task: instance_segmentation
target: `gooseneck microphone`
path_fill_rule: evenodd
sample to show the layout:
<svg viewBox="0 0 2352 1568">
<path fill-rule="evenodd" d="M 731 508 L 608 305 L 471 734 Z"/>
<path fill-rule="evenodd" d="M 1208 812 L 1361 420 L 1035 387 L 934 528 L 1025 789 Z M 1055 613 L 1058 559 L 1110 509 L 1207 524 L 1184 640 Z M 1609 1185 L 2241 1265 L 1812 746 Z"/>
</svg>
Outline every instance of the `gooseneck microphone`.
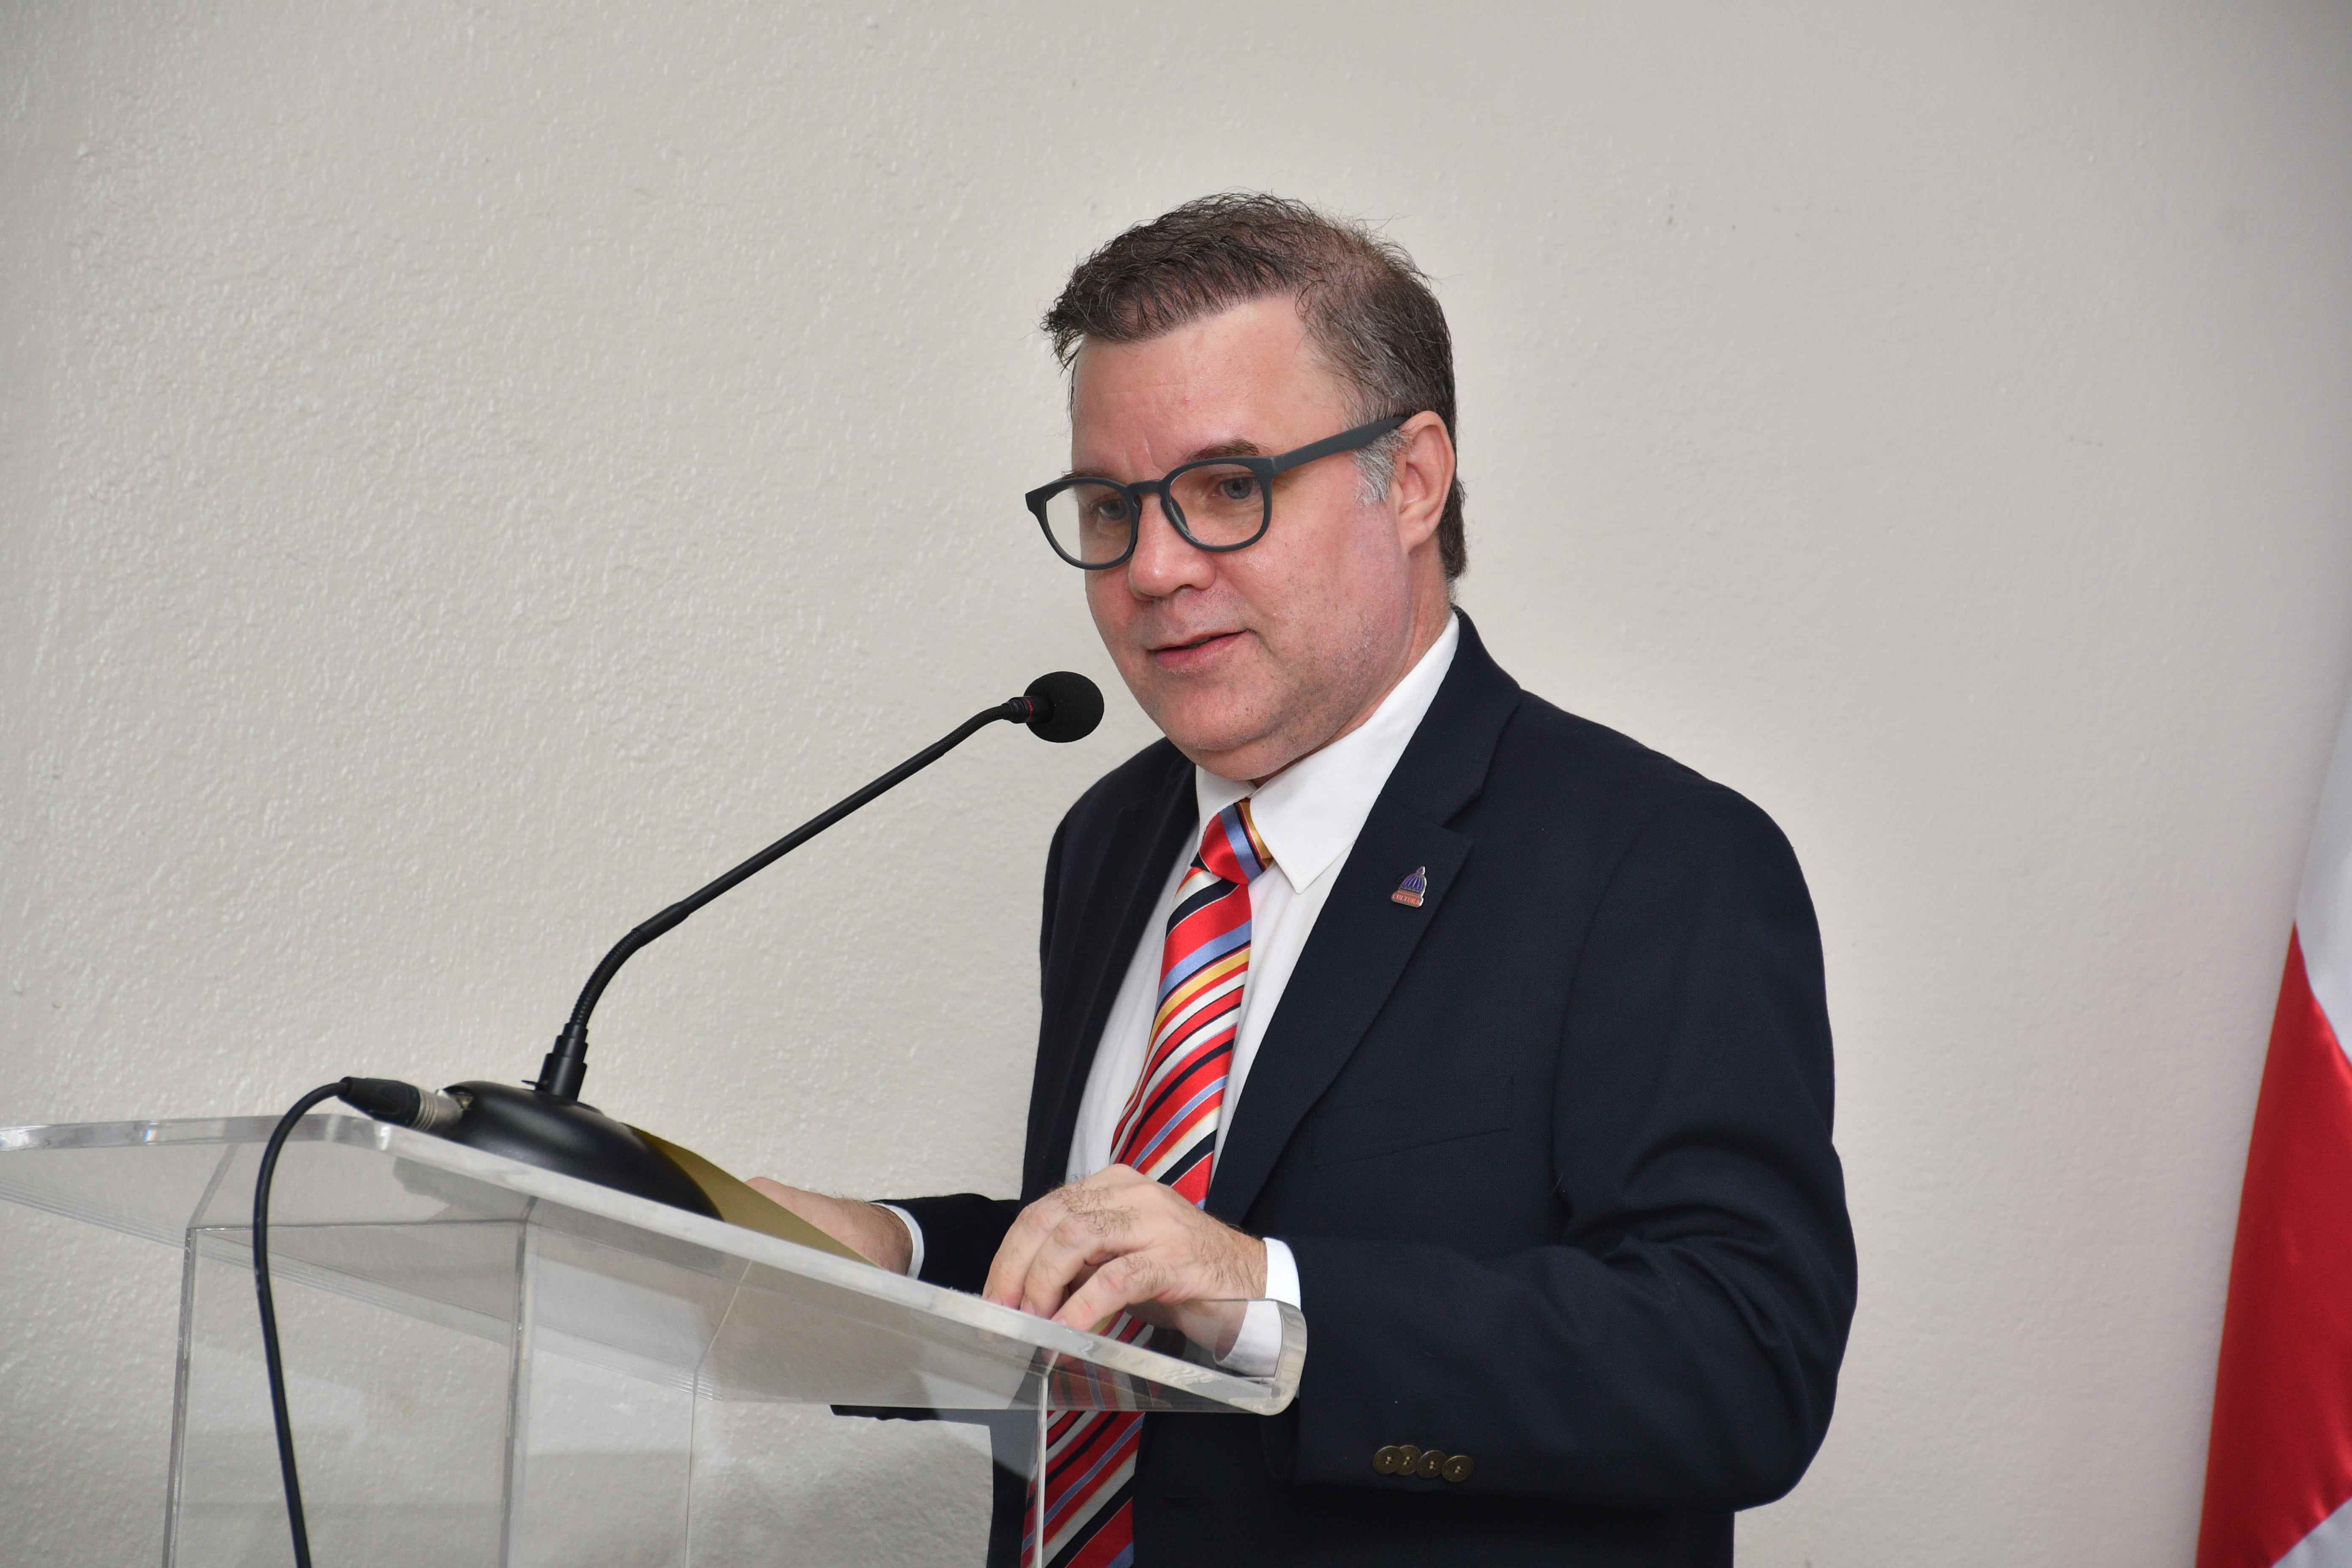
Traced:
<svg viewBox="0 0 2352 1568">
<path fill-rule="evenodd" d="M 700 1187 L 637 1131 L 581 1102 L 590 1017 L 613 978 L 629 959 L 705 906 L 946 754 L 979 731 L 997 721 L 1021 722 L 1045 741 L 1068 743 L 1093 732 L 1104 712 L 1100 689 L 1084 675 L 1065 671 L 1040 676 L 1023 694 L 977 713 L 935 742 L 695 891 L 635 927 L 608 951 L 589 977 L 538 1074 L 528 1086 L 478 1079 L 393 1104 L 378 1090 L 370 1104 L 347 1092 L 342 1098 L 377 1118 L 414 1125 L 457 1142 L 715 1217 L 717 1211 Z"/>
<path fill-rule="evenodd" d="M 489 1079 L 451 1085 L 446 1092 L 463 1107 L 456 1121 L 433 1130 L 456 1142 L 622 1190 L 711 1217 L 719 1217 L 711 1200 L 690 1177 L 637 1131 L 581 1102 L 590 1016 L 614 975 L 630 958 L 713 900 L 936 761 L 988 725 L 1003 721 L 1022 723 L 1045 741 L 1068 743 L 1093 732 L 1104 712 L 1100 689 L 1085 676 L 1065 670 L 1033 680 L 1023 695 L 980 711 L 937 742 L 699 889 L 635 927 L 608 951 L 589 977 L 538 1074 L 528 1087 Z"/>
<path fill-rule="evenodd" d="M 583 987 L 535 1083 L 535 1091 L 562 1100 L 576 1100 L 583 1079 L 588 1018 L 614 974 L 630 957 L 720 896 L 927 766 L 991 723 L 1006 721 L 1023 723 L 1049 742 L 1071 742 L 1093 732 L 1103 713 L 1101 691 L 1085 676 L 1065 671 L 1040 676 L 1022 695 L 975 714 L 947 735 L 692 893 L 635 927 L 606 953 Z"/>
</svg>

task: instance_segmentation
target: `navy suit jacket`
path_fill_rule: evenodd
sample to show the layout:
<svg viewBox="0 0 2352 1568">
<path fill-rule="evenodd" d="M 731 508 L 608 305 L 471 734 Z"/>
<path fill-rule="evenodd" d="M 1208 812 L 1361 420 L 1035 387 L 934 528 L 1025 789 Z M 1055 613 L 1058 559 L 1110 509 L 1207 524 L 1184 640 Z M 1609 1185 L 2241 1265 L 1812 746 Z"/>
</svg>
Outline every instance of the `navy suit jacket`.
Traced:
<svg viewBox="0 0 2352 1568">
<path fill-rule="evenodd" d="M 1818 927 L 1800 868 L 1783 836 L 1754 805 L 1680 764 L 1522 691 L 1490 658 L 1465 617 L 1456 659 L 1341 868 L 1222 1135 L 1206 1209 L 1251 1233 L 1283 1237 L 1297 1258 L 1309 1343 L 1297 1402 L 1279 1416 L 1153 1415 L 1145 1420 L 1134 1494 L 1137 1568 L 1185 1563 L 1727 1564 L 1734 1510 L 1771 1500 L 1795 1485 L 1824 1436 L 1856 1289 L 1855 1259 L 1832 1132 L 1832 1068 Z M 1192 765 L 1161 741 L 1097 782 L 1061 822 L 1047 862 L 1042 937 L 1043 1016 L 1019 1200 L 967 1195 L 908 1201 L 926 1234 L 925 1279 L 975 1291 L 1018 1208 L 1062 1183 L 1095 1047 L 1167 871 L 1195 826 Z M 1405 1443 L 1470 1459 L 1460 1480 L 1385 1474 L 1375 1456 Z M 1009 1562 L 1020 1487 L 1002 1481 L 992 1558 Z M 1418 909 L 1391 900 L 1403 876 L 1425 866 L 1429 890 Z"/>
</svg>

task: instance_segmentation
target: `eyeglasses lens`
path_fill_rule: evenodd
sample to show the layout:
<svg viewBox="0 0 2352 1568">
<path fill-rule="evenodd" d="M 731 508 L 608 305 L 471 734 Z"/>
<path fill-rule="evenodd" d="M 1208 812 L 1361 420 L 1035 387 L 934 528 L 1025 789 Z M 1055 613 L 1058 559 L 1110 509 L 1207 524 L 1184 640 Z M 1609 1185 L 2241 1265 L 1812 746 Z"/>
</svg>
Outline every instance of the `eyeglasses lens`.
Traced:
<svg viewBox="0 0 2352 1568">
<path fill-rule="evenodd" d="M 1054 493 L 1045 505 L 1046 519 L 1056 546 L 1069 558 L 1086 564 L 1102 564 L 1116 560 L 1127 551 L 1133 530 L 1133 507 L 1125 493 L 1115 486 L 1079 481 Z"/>
<path fill-rule="evenodd" d="M 1268 521 L 1265 492 L 1256 475 L 1246 466 L 1210 464 L 1186 469 L 1174 477 L 1171 485 L 1189 533 L 1201 543 L 1212 546 L 1232 546 L 1249 542 L 1261 533 Z"/>
</svg>

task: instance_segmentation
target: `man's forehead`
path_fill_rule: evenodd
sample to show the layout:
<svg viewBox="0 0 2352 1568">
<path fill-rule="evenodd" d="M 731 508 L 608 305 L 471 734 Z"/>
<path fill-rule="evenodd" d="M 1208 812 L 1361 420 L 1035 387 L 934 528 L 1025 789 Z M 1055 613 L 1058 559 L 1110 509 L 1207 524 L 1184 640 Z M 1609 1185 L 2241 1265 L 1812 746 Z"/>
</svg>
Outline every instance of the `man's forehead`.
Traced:
<svg viewBox="0 0 2352 1568">
<path fill-rule="evenodd" d="M 1149 339 L 1128 342 L 1086 341 L 1073 361 L 1071 403 L 1074 449 L 1106 443 L 1192 444 L 1203 446 L 1259 439 L 1258 431 L 1318 422 L 1328 406 L 1345 405 L 1345 397 L 1310 343 L 1293 300 L 1278 296 L 1243 303 Z"/>
</svg>

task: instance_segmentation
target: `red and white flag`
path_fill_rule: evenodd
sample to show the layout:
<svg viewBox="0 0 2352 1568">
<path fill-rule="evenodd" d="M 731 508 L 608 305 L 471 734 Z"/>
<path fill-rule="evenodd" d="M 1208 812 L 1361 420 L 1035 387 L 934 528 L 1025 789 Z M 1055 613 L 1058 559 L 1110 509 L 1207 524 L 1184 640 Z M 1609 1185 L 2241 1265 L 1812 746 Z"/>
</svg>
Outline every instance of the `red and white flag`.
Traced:
<svg viewBox="0 0 2352 1568">
<path fill-rule="evenodd" d="M 2211 1429 L 2197 1568 L 2352 1568 L 2352 710 L 2339 730 L 2305 868 L 2252 1129 L 2230 1279 Z"/>
</svg>

